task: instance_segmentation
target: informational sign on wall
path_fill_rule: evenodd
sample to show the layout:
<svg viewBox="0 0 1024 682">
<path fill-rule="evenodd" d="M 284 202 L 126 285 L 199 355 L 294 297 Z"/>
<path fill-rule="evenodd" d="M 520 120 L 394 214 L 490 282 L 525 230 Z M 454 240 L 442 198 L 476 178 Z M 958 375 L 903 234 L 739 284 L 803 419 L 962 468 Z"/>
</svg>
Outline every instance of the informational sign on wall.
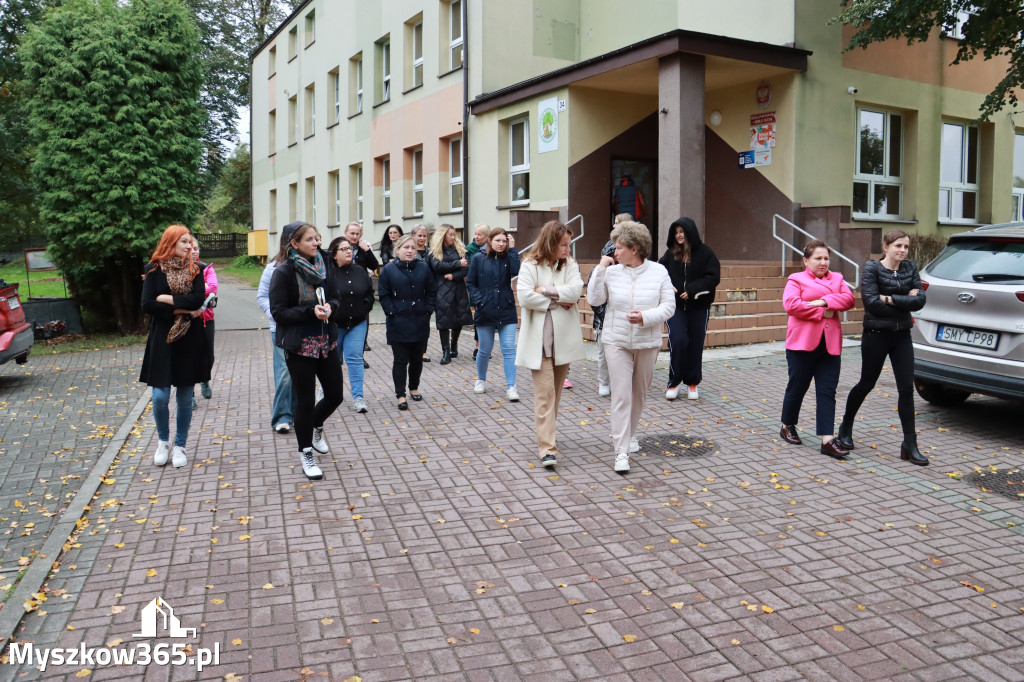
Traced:
<svg viewBox="0 0 1024 682">
<path fill-rule="evenodd" d="M 738 164 L 740 168 L 747 168 L 772 165 L 772 152 L 770 148 L 766 150 L 760 151 L 751 150 L 738 153 Z"/>
<path fill-rule="evenodd" d="M 750 151 L 740 153 L 738 162 L 741 168 L 767 166 L 772 164 L 772 151 L 776 144 L 776 126 L 775 111 L 752 115 L 750 121 Z"/>
<path fill-rule="evenodd" d="M 538 152 L 543 153 L 558 150 L 558 109 L 559 103 L 557 97 L 552 97 L 539 102 L 538 107 Z"/>
</svg>

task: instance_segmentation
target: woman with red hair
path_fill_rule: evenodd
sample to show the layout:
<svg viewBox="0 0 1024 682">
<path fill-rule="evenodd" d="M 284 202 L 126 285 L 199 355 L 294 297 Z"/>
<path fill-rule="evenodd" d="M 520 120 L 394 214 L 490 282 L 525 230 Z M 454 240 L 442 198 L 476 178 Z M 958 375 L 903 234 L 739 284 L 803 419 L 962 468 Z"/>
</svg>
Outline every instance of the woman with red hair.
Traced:
<svg viewBox="0 0 1024 682">
<path fill-rule="evenodd" d="M 139 380 L 152 387 L 153 411 L 157 429 L 158 444 L 154 459 L 155 465 L 164 466 L 170 454 L 174 467 L 183 467 L 189 462 L 184 450 L 192 417 L 194 384 L 210 380 L 209 350 L 202 324 L 194 322 L 192 312 L 204 309 L 205 283 L 198 266 L 191 257 L 193 239 L 188 229 L 180 225 L 172 225 L 165 230 L 144 272 L 142 310 L 150 316 L 150 329 Z M 171 385 L 176 388 L 177 415 L 173 454 L 170 453 L 169 406 Z"/>
</svg>

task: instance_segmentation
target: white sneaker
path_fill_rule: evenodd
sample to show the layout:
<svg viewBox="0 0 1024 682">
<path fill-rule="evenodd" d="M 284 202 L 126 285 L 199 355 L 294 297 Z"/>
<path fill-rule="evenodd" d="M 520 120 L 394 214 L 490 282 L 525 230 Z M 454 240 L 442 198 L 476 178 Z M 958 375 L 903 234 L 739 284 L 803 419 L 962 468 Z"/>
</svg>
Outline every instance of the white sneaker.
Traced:
<svg viewBox="0 0 1024 682">
<path fill-rule="evenodd" d="M 599 396 L 606 397 L 610 396 L 611 390 L 609 385 L 601 384 L 599 387 Z"/>
<path fill-rule="evenodd" d="M 358 413 L 368 413 L 368 408 L 364 399 L 362 397 L 353 399 L 353 404 L 352 409 Z"/>
<path fill-rule="evenodd" d="M 154 463 L 158 466 L 163 466 L 167 464 L 170 450 L 170 446 L 168 441 L 162 441 L 158 440 L 158 444 L 154 459 Z"/>
<path fill-rule="evenodd" d="M 279 434 L 286 434 L 290 432 L 291 428 L 291 424 L 288 422 L 279 422 L 274 428 L 275 432 Z"/>
<path fill-rule="evenodd" d="M 691 400 L 695 400 L 699 399 L 699 394 L 697 384 L 688 386 L 687 398 Z"/>
<path fill-rule="evenodd" d="M 624 473 L 630 471 L 630 464 L 629 455 L 626 453 L 619 453 L 616 457 L 613 470 L 619 473 Z"/>
<path fill-rule="evenodd" d="M 630 441 L 628 453 L 635 453 L 640 451 L 640 446 L 639 441 L 637 437 L 633 437 Z"/>
<path fill-rule="evenodd" d="M 187 465 L 188 459 L 183 447 L 179 446 L 174 446 L 171 459 L 172 464 L 176 469 Z"/>
<path fill-rule="evenodd" d="M 314 428 L 312 438 L 312 447 L 318 452 L 322 454 L 326 454 L 329 452 L 329 448 L 323 433 L 323 427 L 318 428 Z"/>
<path fill-rule="evenodd" d="M 485 380 L 476 379 L 474 387 L 474 393 L 481 394 L 485 392 Z"/>
<path fill-rule="evenodd" d="M 300 455 L 303 472 L 309 480 L 319 480 L 323 478 L 323 473 L 317 462 L 311 448 L 306 448 Z"/>
<path fill-rule="evenodd" d="M 670 400 L 674 400 L 678 397 L 680 389 L 679 385 L 668 389 L 665 394 L 666 399 Z"/>
<path fill-rule="evenodd" d="M 519 402 L 519 395 L 515 384 L 507 389 L 507 399 L 512 402 Z"/>
</svg>

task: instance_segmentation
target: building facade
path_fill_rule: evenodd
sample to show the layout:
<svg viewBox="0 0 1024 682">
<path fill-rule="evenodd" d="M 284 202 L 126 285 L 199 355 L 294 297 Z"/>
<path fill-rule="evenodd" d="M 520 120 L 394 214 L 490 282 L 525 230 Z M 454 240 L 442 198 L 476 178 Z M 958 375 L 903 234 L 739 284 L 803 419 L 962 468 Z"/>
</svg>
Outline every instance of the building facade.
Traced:
<svg viewBox="0 0 1024 682">
<path fill-rule="evenodd" d="M 386 3 L 359 3 L 352 0 L 308 0 L 253 55 L 252 141 L 254 227 L 274 233 L 292 219 L 307 219 L 333 238 L 349 220 L 362 220 L 369 240 L 378 241 L 387 225 L 510 226 L 527 245 L 543 223 L 557 217 L 585 234 L 575 245 L 579 258 L 595 258 L 607 237 L 618 188 L 628 175 L 645 198 L 645 221 L 661 249 L 669 223 L 682 215 L 693 217 L 722 259 L 759 260 L 779 258 L 780 246 L 771 233 L 776 215 L 803 227 L 859 261 L 880 251 L 881 234 L 894 227 L 922 234 L 945 234 L 982 224 L 1021 218 L 1024 189 L 1024 134 L 1005 113 L 982 125 L 973 123 L 984 96 L 1005 72 L 1006 62 L 996 59 L 949 66 L 956 51 L 956 28 L 913 47 L 898 41 L 844 53 L 851 29 L 828 23 L 839 7 L 811 0 L 651 0 L 631 5 L 603 0 L 392 0 Z"/>
</svg>

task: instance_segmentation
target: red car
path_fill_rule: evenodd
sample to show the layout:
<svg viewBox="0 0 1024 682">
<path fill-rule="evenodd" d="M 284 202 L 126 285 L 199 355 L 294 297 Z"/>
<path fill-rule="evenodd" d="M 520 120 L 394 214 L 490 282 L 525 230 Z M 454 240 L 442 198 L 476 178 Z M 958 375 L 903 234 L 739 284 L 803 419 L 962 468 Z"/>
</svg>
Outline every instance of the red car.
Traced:
<svg viewBox="0 0 1024 682">
<path fill-rule="evenodd" d="M 26 322 L 25 316 L 18 293 L 18 284 L 9 284 L 0 278 L 0 365 L 4 364 L 13 359 L 19 364 L 24 364 L 28 359 L 34 340 L 34 332 L 32 326 Z"/>
</svg>

